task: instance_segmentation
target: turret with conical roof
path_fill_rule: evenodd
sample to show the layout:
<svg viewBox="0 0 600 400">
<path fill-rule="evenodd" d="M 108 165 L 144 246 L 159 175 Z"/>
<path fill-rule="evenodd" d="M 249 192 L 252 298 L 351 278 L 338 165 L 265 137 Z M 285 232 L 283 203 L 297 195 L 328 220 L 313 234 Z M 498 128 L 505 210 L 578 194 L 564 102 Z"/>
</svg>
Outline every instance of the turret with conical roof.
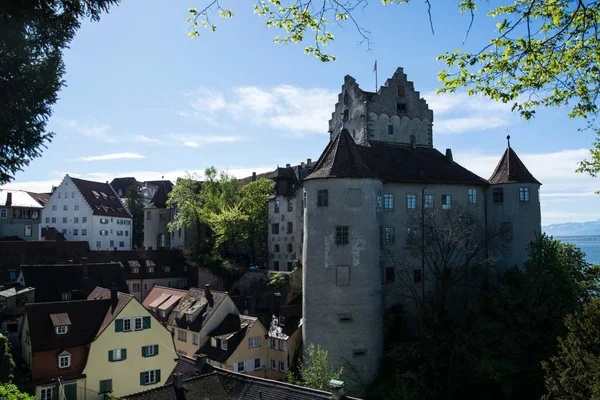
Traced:
<svg viewBox="0 0 600 400">
<path fill-rule="evenodd" d="M 166 207 L 169 194 L 173 187 L 171 181 L 158 181 L 158 187 L 150 202 L 144 209 L 144 247 L 148 249 L 157 249 L 170 248 L 170 234 L 168 230 L 168 224 L 172 218 L 172 210 Z"/>
<path fill-rule="evenodd" d="M 539 200 L 539 191 L 541 184 L 530 172 L 510 145 L 510 136 L 506 136 L 509 144 L 489 180 L 490 184 L 487 196 L 488 229 L 493 232 L 497 246 L 491 246 L 497 254 L 495 254 L 503 263 L 510 267 L 515 265 L 522 267 L 524 262 L 527 258 L 527 246 L 541 231 L 541 216 Z"/>
</svg>

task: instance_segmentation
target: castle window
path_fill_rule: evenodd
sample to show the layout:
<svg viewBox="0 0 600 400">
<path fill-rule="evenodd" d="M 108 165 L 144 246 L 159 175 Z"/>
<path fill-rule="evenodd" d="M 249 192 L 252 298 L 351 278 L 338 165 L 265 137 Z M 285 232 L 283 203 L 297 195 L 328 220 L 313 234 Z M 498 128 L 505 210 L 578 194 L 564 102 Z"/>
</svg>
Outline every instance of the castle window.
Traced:
<svg viewBox="0 0 600 400">
<path fill-rule="evenodd" d="M 422 272 L 420 269 L 417 269 L 413 270 L 413 282 L 416 283 L 420 283 L 422 280 Z"/>
<path fill-rule="evenodd" d="M 433 204 L 434 200 L 433 195 L 425 195 L 424 198 L 424 207 L 427 208 L 433 208 Z"/>
<path fill-rule="evenodd" d="M 395 282 L 395 268 L 393 267 L 387 267 L 385 270 L 385 282 L 387 283 L 391 283 Z"/>
<path fill-rule="evenodd" d="M 281 252 L 280 251 L 280 246 L 279 244 L 275 244 L 275 250 L 273 250 L 277 253 Z"/>
<path fill-rule="evenodd" d="M 318 190 L 317 195 L 317 206 L 320 207 L 327 207 L 328 205 L 328 190 L 326 189 L 324 190 Z"/>
<path fill-rule="evenodd" d="M 279 213 L 280 211 L 280 202 L 279 200 L 275 200 L 274 203 L 274 213 Z"/>
<path fill-rule="evenodd" d="M 294 201 L 293 200 L 289 200 L 288 203 L 287 211 L 290 212 L 294 211 L 293 210 Z"/>
<path fill-rule="evenodd" d="M 385 239 L 385 243 L 388 244 L 394 244 L 395 242 L 395 228 L 393 227 L 385 227 L 384 231 L 385 233 L 384 237 Z"/>
<path fill-rule="evenodd" d="M 418 228 L 413 226 L 414 227 L 408 227 L 407 230 L 407 242 L 411 244 L 417 243 L 418 235 Z"/>
<path fill-rule="evenodd" d="M 384 208 L 387 209 L 393 209 L 394 207 L 394 195 L 390 193 L 385 193 L 384 196 Z"/>
<path fill-rule="evenodd" d="M 339 315 L 338 313 L 339 322 L 342 323 L 349 323 L 353 322 L 353 319 L 351 314 L 347 313 L 340 313 Z"/>
<path fill-rule="evenodd" d="M 275 271 L 279 271 L 279 261 L 274 261 L 273 264 L 273 268 Z"/>
<path fill-rule="evenodd" d="M 343 113 L 343 121 L 348 121 L 349 117 L 349 110 L 347 109 L 345 109 Z"/>
<path fill-rule="evenodd" d="M 159 220 L 163 221 L 167 219 L 166 216 L 166 211 L 164 210 L 160 210 L 159 213 Z"/>
<path fill-rule="evenodd" d="M 345 245 L 349 243 L 349 231 L 348 233 L 349 227 L 347 226 L 336 226 L 336 244 L 339 245 Z"/>
<path fill-rule="evenodd" d="M 529 187 L 520 187 L 519 190 L 519 201 L 522 202 L 529 202 L 530 200 L 530 194 Z"/>
<path fill-rule="evenodd" d="M 406 112 L 406 104 L 402 103 L 397 103 L 397 111 L 402 113 Z"/>
<path fill-rule="evenodd" d="M 292 243 L 288 243 L 287 245 L 287 249 L 288 253 L 292 253 L 293 251 L 293 245 Z"/>
<path fill-rule="evenodd" d="M 367 349 L 353 349 L 353 357 L 365 357 L 367 354 Z"/>
<path fill-rule="evenodd" d="M 493 191 L 493 202 L 496 203 L 502 203 L 503 201 L 503 188 L 494 188 Z"/>
<path fill-rule="evenodd" d="M 343 265 L 340 265 L 336 266 L 336 285 L 339 286 L 349 286 L 350 284 L 350 266 Z"/>
<path fill-rule="evenodd" d="M 416 209 L 417 197 L 417 196 L 413 194 L 410 194 L 406 196 L 407 204 L 407 209 Z"/>
<path fill-rule="evenodd" d="M 307 202 L 307 194 L 304 190 L 303 195 L 303 208 L 306 208 Z"/>
<path fill-rule="evenodd" d="M 279 223 L 273 223 L 272 226 L 272 234 L 278 234 L 279 232 Z"/>
<path fill-rule="evenodd" d="M 511 240 L 512 238 L 512 227 L 513 227 L 511 222 L 505 222 L 501 224 L 501 230 L 500 232 L 502 239 L 507 240 Z"/>
<path fill-rule="evenodd" d="M 151 220 L 151 211 L 147 211 L 146 216 L 147 220 Z"/>
<path fill-rule="evenodd" d="M 383 202 L 382 195 L 380 191 L 379 191 L 376 193 L 377 209 L 381 209 L 383 206 Z"/>
<path fill-rule="evenodd" d="M 287 233 L 291 234 L 292 232 L 293 234 L 293 222 L 288 222 L 287 225 Z"/>
<path fill-rule="evenodd" d="M 348 105 L 349 101 L 349 96 L 347 92 L 345 92 L 343 98 L 343 103 L 344 105 Z"/>
<path fill-rule="evenodd" d="M 63 223 L 67 223 L 67 217 L 63 217 L 62 221 Z"/>
<path fill-rule="evenodd" d="M 405 88 L 402 86 L 398 86 L 397 89 L 397 96 L 400 97 L 404 97 L 405 95 Z"/>
<path fill-rule="evenodd" d="M 63 208 L 64 211 L 67 211 L 68 209 L 68 205 L 64 205 Z"/>
<path fill-rule="evenodd" d="M 442 209 L 447 210 L 451 209 L 451 195 L 442 195 Z"/>
<path fill-rule="evenodd" d="M 477 193 L 475 189 L 469 189 L 468 194 L 468 202 L 472 204 L 476 203 L 476 197 Z"/>
<path fill-rule="evenodd" d="M 388 133 L 389 135 L 393 135 L 394 133 L 394 126 L 390 124 L 389 126 L 388 124 Z"/>
</svg>

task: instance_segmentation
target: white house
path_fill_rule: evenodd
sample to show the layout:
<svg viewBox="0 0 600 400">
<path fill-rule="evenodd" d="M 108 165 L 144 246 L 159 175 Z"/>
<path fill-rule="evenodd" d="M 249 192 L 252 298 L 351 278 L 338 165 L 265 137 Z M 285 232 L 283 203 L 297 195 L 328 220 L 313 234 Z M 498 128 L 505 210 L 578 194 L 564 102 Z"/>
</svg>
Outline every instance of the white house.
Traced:
<svg viewBox="0 0 600 400">
<path fill-rule="evenodd" d="M 88 241 L 91 250 L 131 250 L 132 217 L 122 201 L 109 184 L 73 178 L 67 174 L 60 185 L 54 189 L 42 212 L 42 222 L 39 227 L 53 227 L 62 232 L 67 240 L 77 240 Z"/>
</svg>

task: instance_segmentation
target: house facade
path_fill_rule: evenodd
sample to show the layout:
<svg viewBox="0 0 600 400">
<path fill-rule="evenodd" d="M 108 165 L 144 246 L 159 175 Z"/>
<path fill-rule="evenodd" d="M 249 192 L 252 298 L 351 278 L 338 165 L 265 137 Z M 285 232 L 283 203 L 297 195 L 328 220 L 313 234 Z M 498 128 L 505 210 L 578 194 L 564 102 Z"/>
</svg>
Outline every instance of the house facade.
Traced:
<svg viewBox="0 0 600 400">
<path fill-rule="evenodd" d="M 162 181 L 151 200 L 144 209 L 144 247 L 149 250 L 156 249 L 171 249 L 171 237 L 168 226 L 172 219 L 172 209 L 167 207 L 168 196 L 173 187 L 171 181 Z"/>
<path fill-rule="evenodd" d="M 490 179 L 484 179 L 457 164 L 449 148 L 444 154 L 433 148 L 433 113 L 400 68 L 376 93 L 361 90 L 353 77 L 346 76 L 329 125 L 330 141 L 308 176 L 302 181 L 304 214 L 303 257 L 303 345 L 316 344 L 328 350 L 330 361 L 337 367 L 349 361 L 363 381 L 371 381 L 376 375 L 383 353 L 383 316 L 385 308 L 403 301 L 392 295 L 412 287 L 418 288 L 416 296 L 427 295 L 434 289 L 428 271 L 424 268 L 426 243 L 420 242 L 426 231 L 425 219 L 443 221 L 459 210 L 465 215 L 472 216 L 482 238 L 500 232 L 492 238 L 497 245 L 493 248 L 491 239 L 479 250 L 481 258 L 487 256 L 506 266 L 522 265 L 526 258 L 526 247 L 542 229 L 538 191 L 540 186 L 509 145 Z M 408 282 L 398 278 L 400 273 L 406 273 Z M 409 253 L 410 247 L 420 249 L 416 253 Z M 452 227 L 447 225 L 442 231 L 450 232 Z"/>
<path fill-rule="evenodd" d="M 302 319 L 298 316 L 283 316 L 287 313 L 280 313 L 279 316 L 273 316 L 271 322 L 268 333 L 268 378 L 276 380 L 285 380 L 290 369 L 296 365 L 302 350 L 301 346 L 302 338 Z"/>
<path fill-rule="evenodd" d="M 50 195 L 29 192 L 18 190 L 8 190 L 0 189 L 0 239 L 13 238 L 16 240 L 22 240 L 31 241 L 40 240 L 40 227 L 42 210 Z"/>
<path fill-rule="evenodd" d="M 122 201 L 109 184 L 78 179 L 66 175 L 60 185 L 54 189 L 42 212 L 41 227 L 53 227 L 63 234 L 67 240 L 87 240 L 91 250 L 131 250 L 132 217 Z"/>
</svg>

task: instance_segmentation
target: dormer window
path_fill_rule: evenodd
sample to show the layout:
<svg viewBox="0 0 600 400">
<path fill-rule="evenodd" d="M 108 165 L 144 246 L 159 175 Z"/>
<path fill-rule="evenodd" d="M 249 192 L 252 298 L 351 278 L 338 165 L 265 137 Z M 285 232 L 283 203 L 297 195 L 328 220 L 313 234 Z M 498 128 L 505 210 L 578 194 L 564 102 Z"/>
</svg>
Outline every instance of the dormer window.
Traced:
<svg viewBox="0 0 600 400">
<path fill-rule="evenodd" d="M 153 266 L 149 266 L 148 268 L 147 266 L 147 272 L 150 273 L 154 273 L 154 268 Z"/>
<path fill-rule="evenodd" d="M 71 365 L 71 355 L 68 351 L 63 351 L 58 357 L 58 368 L 62 369 L 69 368 Z"/>
<path fill-rule="evenodd" d="M 285 317 L 281 316 L 278 318 L 278 322 L 279 326 L 285 326 L 285 319 L 286 321 Z"/>
<path fill-rule="evenodd" d="M 132 273 L 136 274 L 139 273 L 139 267 L 132 267 L 131 269 Z"/>
<path fill-rule="evenodd" d="M 68 333 L 68 326 L 64 326 L 64 325 L 62 326 L 57 326 L 56 329 L 56 334 L 59 335 L 63 335 Z"/>
<path fill-rule="evenodd" d="M 226 351 L 227 349 L 227 340 L 221 340 L 221 349 Z"/>
<path fill-rule="evenodd" d="M 170 266 L 164 266 L 163 268 L 165 273 L 170 272 L 171 269 Z"/>
</svg>

